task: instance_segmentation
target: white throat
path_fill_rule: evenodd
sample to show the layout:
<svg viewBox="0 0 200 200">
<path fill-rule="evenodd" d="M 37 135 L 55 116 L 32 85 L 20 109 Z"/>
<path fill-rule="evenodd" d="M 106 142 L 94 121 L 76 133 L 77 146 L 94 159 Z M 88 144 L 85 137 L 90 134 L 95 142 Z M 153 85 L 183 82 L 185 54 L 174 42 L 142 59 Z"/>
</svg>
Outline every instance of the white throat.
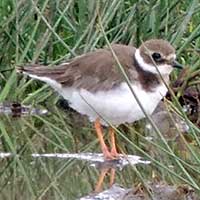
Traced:
<svg viewBox="0 0 200 200">
<path fill-rule="evenodd" d="M 146 71 L 150 72 L 154 74 L 159 74 L 158 71 L 159 69 L 160 74 L 163 75 L 168 75 L 170 74 L 172 70 L 172 66 L 167 64 L 163 64 L 158 66 L 158 65 L 147 64 L 144 60 L 140 53 L 140 50 L 138 49 L 136 49 L 135 54 L 135 58 L 138 63 L 143 70 Z"/>
</svg>

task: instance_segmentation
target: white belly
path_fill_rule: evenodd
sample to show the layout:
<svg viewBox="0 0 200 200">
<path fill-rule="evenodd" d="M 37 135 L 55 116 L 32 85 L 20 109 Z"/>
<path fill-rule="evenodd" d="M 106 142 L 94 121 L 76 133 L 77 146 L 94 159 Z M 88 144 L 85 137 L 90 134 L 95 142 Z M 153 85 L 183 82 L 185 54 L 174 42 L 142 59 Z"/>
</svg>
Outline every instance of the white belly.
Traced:
<svg viewBox="0 0 200 200">
<path fill-rule="evenodd" d="M 71 107 L 80 113 L 88 116 L 90 121 L 94 121 L 99 117 L 103 125 L 108 125 L 107 121 L 108 122 L 114 125 L 118 125 L 126 122 L 130 123 L 145 117 L 144 114 L 136 101 L 127 84 L 123 82 L 119 87 L 111 91 L 104 91 L 93 93 L 87 91 L 83 89 L 63 88 L 59 92 L 62 96 L 70 102 L 70 107 Z M 132 85 L 133 90 L 134 90 L 147 114 L 151 115 L 157 105 L 164 96 L 166 95 L 167 89 L 164 84 L 154 89 L 156 90 L 152 92 L 147 92 L 141 88 L 141 86 Z"/>
<path fill-rule="evenodd" d="M 39 77 L 35 75 L 28 75 L 32 77 L 32 78 L 41 80 L 47 83 L 62 95 L 66 99 L 69 101 L 71 107 L 80 113 L 89 116 L 90 121 L 94 121 L 98 118 L 100 118 L 102 124 L 108 125 L 107 121 L 108 122 L 114 125 L 119 125 L 126 122 L 131 123 L 140 119 L 144 118 L 145 116 L 134 97 L 130 90 L 128 86 L 125 82 L 118 87 L 113 90 L 92 93 L 84 89 L 64 88 L 60 84 L 53 80 L 46 77 Z M 147 114 L 151 115 L 154 110 L 162 98 L 166 95 L 167 91 L 167 87 L 163 84 L 155 88 L 153 92 L 147 92 L 142 89 L 141 85 L 132 85 L 133 90 L 139 99 L 141 103 Z"/>
</svg>

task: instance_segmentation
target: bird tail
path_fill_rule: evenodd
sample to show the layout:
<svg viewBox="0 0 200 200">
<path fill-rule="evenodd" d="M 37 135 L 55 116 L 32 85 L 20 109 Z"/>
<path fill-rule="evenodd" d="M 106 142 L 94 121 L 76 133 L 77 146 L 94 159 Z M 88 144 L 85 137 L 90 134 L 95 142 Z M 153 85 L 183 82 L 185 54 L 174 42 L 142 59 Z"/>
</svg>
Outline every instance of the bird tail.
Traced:
<svg viewBox="0 0 200 200">
<path fill-rule="evenodd" d="M 16 69 L 17 73 L 21 73 L 29 76 L 34 79 L 36 79 L 45 82 L 52 87 L 58 89 L 62 87 L 62 76 L 65 75 L 66 67 L 66 65 L 61 65 L 58 67 L 51 68 L 46 66 L 38 65 L 33 64 L 35 65 L 20 66 L 16 67 Z M 68 81 L 70 81 L 69 79 Z"/>
<path fill-rule="evenodd" d="M 46 66 L 38 65 L 34 64 L 34 65 L 21 66 L 17 66 L 16 69 L 17 72 L 20 73 L 25 74 L 31 77 L 33 76 L 36 77 L 45 77 L 53 79 L 57 79 L 55 78 L 57 77 L 64 74 L 64 73 L 66 69 L 66 67 L 64 68 L 65 67 L 61 65 L 60 67 L 56 67 L 52 68 Z"/>
</svg>

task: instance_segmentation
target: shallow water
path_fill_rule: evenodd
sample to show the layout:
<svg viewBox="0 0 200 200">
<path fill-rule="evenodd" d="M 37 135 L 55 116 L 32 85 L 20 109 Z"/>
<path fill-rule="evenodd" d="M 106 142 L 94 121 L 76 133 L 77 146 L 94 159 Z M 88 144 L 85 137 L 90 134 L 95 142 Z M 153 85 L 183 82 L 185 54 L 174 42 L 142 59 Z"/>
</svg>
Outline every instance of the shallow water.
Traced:
<svg viewBox="0 0 200 200">
<path fill-rule="evenodd" d="M 99 145 L 94 133 L 92 127 L 84 125 L 83 127 L 73 127 L 69 120 L 68 115 L 56 110 L 57 113 L 49 113 L 44 109 L 37 109 L 30 106 L 25 106 L 18 104 L 5 103 L 1 105 L 0 126 L 1 136 L 0 159 L 1 166 L 0 177 L 1 198 L 6 199 L 30 199 L 30 197 L 34 199 L 77 199 L 94 192 L 97 183 L 102 170 L 109 169 L 116 169 L 116 177 L 115 181 L 122 185 L 132 181 L 135 174 L 131 166 L 140 163 L 145 169 L 145 165 L 151 162 L 143 160 L 138 156 L 123 156 L 118 160 L 106 162 L 101 154 L 97 154 L 99 151 Z M 104 180 L 100 189 L 104 189 L 109 188 L 109 171 Z M 121 177 L 127 170 L 134 173 L 128 179 Z"/>
<path fill-rule="evenodd" d="M 105 162 L 100 151 L 99 145 L 92 126 L 86 119 L 70 111 L 66 112 L 59 110 L 55 107 L 49 112 L 45 109 L 41 109 L 30 107 L 25 107 L 17 105 L 12 108 L 13 104 L 4 104 L 0 110 L 5 113 L 0 115 L 0 136 L 1 140 L 0 151 L 0 183 L 1 199 L 71 199 L 118 199 L 119 187 L 115 187 L 114 194 L 111 187 L 111 194 L 109 189 L 111 180 L 111 175 L 114 169 L 116 172 L 113 183 L 121 186 L 120 188 L 126 193 L 128 189 L 135 185 L 148 181 L 152 181 L 154 176 L 161 177 L 170 183 L 173 176 L 169 173 L 168 169 L 176 173 L 177 169 L 172 160 L 172 163 L 167 155 L 150 143 L 153 141 L 161 142 L 152 134 L 153 130 L 149 129 L 146 134 L 144 127 L 141 135 L 134 134 L 129 127 L 121 128 L 122 135 L 117 134 L 118 148 L 123 153 L 119 160 Z M 97 187 L 100 193 L 105 190 L 109 190 L 109 195 L 99 198 L 94 192 Z M 160 164 L 166 166 L 167 170 L 160 167 L 158 163 L 150 162 L 150 158 L 158 160 Z M 105 176 L 102 182 L 101 180 L 103 172 Z M 17 115 L 12 113 L 17 110 Z M 142 126 L 137 129 L 142 131 Z M 178 136 L 174 135 L 173 140 Z M 101 186 L 97 185 L 101 182 Z M 139 155 L 134 157 L 133 155 Z"/>
</svg>

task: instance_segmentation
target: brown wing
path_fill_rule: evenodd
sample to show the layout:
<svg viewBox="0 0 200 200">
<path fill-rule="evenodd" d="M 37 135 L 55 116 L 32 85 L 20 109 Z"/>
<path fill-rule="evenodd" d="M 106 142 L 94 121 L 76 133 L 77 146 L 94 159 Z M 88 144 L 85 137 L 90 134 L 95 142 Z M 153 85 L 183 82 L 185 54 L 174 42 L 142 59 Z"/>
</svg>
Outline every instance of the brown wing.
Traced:
<svg viewBox="0 0 200 200">
<path fill-rule="evenodd" d="M 70 63 L 63 64 L 57 67 L 49 68 L 45 66 L 31 66 L 21 67 L 16 70 L 23 73 L 35 75 L 41 77 L 48 77 L 57 81 L 63 85 L 63 87 L 68 87 L 83 88 L 94 92 L 98 90 L 108 90 L 118 85 L 123 81 L 123 77 L 118 67 L 116 62 L 110 49 L 100 49 L 95 51 L 76 58 L 69 62 Z M 134 68 L 133 61 L 134 63 L 134 56 L 135 48 L 131 46 L 128 46 L 116 44 L 111 46 L 112 47 L 120 63 L 131 80 L 134 80 L 138 77 L 137 72 L 130 71 L 130 69 Z"/>
<path fill-rule="evenodd" d="M 90 91 L 104 90 L 108 90 L 118 85 L 123 81 L 123 77 L 119 69 L 110 49 L 101 49 L 84 55 L 76 58 L 68 64 L 66 64 L 66 70 L 64 74 L 55 79 L 64 86 L 72 86 L 78 88 L 82 88 L 86 89 Z M 137 73 L 129 72 L 133 67 L 133 60 L 134 56 L 135 48 L 131 46 L 120 45 L 114 44 L 112 47 L 120 62 L 120 63 L 124 68 L 130 79 L 134 80 L 137 76 Z M 69 80 L 71 80 L 71 85 L 69 85 Z"/>
</svg>

